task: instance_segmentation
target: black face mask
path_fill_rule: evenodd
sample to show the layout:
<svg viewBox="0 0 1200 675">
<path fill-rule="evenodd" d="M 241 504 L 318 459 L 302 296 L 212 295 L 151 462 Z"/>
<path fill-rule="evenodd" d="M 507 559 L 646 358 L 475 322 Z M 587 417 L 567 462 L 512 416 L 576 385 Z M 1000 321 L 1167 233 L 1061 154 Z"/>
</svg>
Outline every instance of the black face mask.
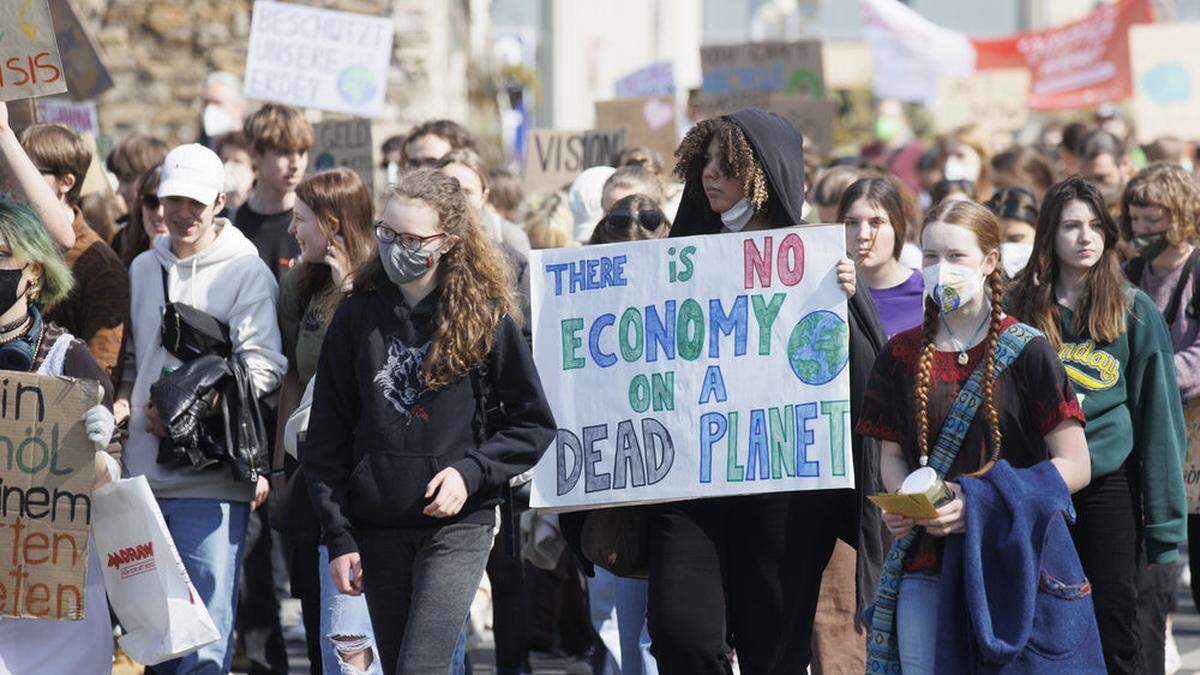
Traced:
<svg viewBox="0 0 1200 675">
<path fill-rule="evenodd" d="M 8 311 L 17 301 L 20 295 L 18 288 L 23 277 L 24 267 L 20 269 L 10 270 L 0 270 L 0 308 L 0 313 Z"/>
</svg>

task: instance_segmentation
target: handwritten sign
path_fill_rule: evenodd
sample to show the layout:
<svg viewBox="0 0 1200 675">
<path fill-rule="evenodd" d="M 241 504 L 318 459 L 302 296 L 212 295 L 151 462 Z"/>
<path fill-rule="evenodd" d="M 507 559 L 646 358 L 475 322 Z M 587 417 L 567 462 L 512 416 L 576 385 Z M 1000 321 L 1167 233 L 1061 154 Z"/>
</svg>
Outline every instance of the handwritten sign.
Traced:
<svg viewBox="0 0 1200 675">
<path fill-rule="evenodd" d="M 395 27 L 390 19 L 353 13 L 319 9 L 267 0 L 257 0 L 254 5 L 245 80 L 245 94 L 247 98 L 345 113 L 372 118 L 383 116 L 388 70 L 390 65 Z"/>
<path fill-rule="evenodd" d="M 674 72 L 672 61 L 658 61 L 618 79 L 615 84 L 615 94 L 617 98 L 626 98 L 648 96 L 671 96 L 675 93 Z"/>
<path fill-rule="evenodd" d="M 585 131 L 535 130 L 530 131 L 525 162 L 525 183 L 527 190 L 553 192 L 571 182 L 582 171 L 591 167 L 609 164 L 616 153 L 626 145 L 626 133 L 624 129 L 598 129 Z"/>
<path fill-rule="evenodd" d="M 1025 68 L 1007 68 L 981 71 L 961 76 L 946 76 L 939 79 L 938 94 L 933 110 L 935 127 L 939 133 L 947 133 L 967 124 L 977 124 L 994 131 L 1013 131 L 1022 129 L 1028 121 L 1029 109 L 1027 104 L 1031 73 Z"/>
<path fill-rule="evenodd" d="M 806 152 L 813 151 L 829 155 L 833 148 L 837 103 L 829 100 L 814 100 L 806 96 L 790 95 L 780 93 L 757 92 L 739 96 L 708 97 L 703 95 L 695 99 L 693 111 L 698 120 L 728 114 L 747 107 L 757 107 L 778 114 L 791 122 L 804 137 L 804 148 Z"/>
<path fill-rule="evenodd" d="M 54 25 L 57 29 L 56 37 L 64 66 L 64 72 L 71 97 L 78 101 L 94 99 L 114 86 L 111 75 L 104 63 L 99 46 L 84 24 L 78 11 L 71 0 L 49 0 Z"/>
<path fill-rule="evenodd" d="M 93 381 L 6 372 L 0 383 L 0 525 L 0 616 L 76 621 L 84 617 L 84 591 L 88 557 L 88 539 L 92 514 L 90 495 L 94 471 L 94 451 L 81 421 L 85 411 L 99 402 L 99 386 Z"/>
<path fill-rule="evenodd" d="M 1189 140 L 1200 140 L 1200 22 L 1180 22 L 1148 25 L 1134 25 L 1129 30 L 1129 45 L 1134 94 L 1133 105 L 1138 141 L 1148 143 L 1163 135 L 1171 135 Z"/>
<path fill-rule="evenodd" d="M 837 285 L 835 267 L 845 248 L 843 227 L 833 225 L 531 252 L 533 354 L 560 431 L 534 471 L 531 505 L 565 511 L 606 506 L 788 491 L 853 487 L 848 370 L 849 333 L 845 295 Z"/>
<path fill-rule="evenodd" d="M 0 100 L 4 101 L 35 97 L 66 92 L 67 87 L 47 0 L 32 0 L 24 2 L 9 1 L 0 3 L 0 73 Z"/>
<path fill-rule="evenodd" d="M 69 128 L 79 134 L 90 134 L 94 136 L 99 135 L 99 129 L 97 109 L 93 101 L 78 102 L 61 97 L 40 98 L 36 102 L 38 123 L 60 124 Z"/>
<path fill-rule="evenodd" d="M 822 47 L 820 41 L 808 40 L 796 42 L 775 41 L 729 45 L 711 45 L 701 47 L 701 62 L 703 78 L 702 94 L 710 100 L 725 100 L 718 105 L 744 107 L 748 104 L 736 105 L 747 94 L 767 95 L 774 92 L 817 99 L 825 97 Z"/>
<path fill-rule="evenodd" d="M 678 144 L 678 139 L 674 98 L 669 96 L 656 96 L 599 101 L 595 103 L 595 125 L 600 128 L 613 128 L 624 127 L 627 132 L 626 143 L 630 146 L 647 146 L 661 154 L 664 159 L 671 159 Z"/>
<path fill-rule="evenodd" d="M 337 167 L 344 167 L 357 172 L 374 197 L 374 173 L 372 131 L 370 121 L 361 119 L 322 122 L 314 126 L 316 142 L 310 153 L 313 163 L 313 171 L 320 171 Z"/>
</svg>

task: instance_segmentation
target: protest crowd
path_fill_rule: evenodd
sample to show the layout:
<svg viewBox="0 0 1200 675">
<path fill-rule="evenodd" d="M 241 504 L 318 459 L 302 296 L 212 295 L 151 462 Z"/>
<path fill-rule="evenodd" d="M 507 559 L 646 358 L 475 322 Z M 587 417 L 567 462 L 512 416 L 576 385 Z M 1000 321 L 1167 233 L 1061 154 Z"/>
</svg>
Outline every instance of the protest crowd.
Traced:
<svg viewBox="0 0 1200 675">
<path fill-rule="evenodd" d="M 598 675 L 812 673 L 1174 673 L 1180 668 L 1172 627 L 1183 587 L 1199 605 L 1200 538 L 1200 295 L 1200 125 L 1147 135 L 1129 108 L 1109 101 L 1030 118 L 1009 126 L 995 116 L 920 129 L 920 107 L 877 96 L 865 136 L 794 112 L 824 102 L 728 88 L 718 77 L 724 53 L 707 52 L 705 86 L 682 98 L 665 143 L 633 143 L 621 112 L 585 134 L 530 128 L 518 156 L 453 119 L 431 118 L 377 144 L 375 166 L 316 168 L 321 123 L 302 107 L 244 96 L 241 75 L 213 71 L 194 110 L 200 133 L 192 139 L 157 138 L 148 128 L 121 136 L 101 159 L 95 141 L 65 125 L 16 118 L 26 99 L 0 103 L 0 563 L 0 673 L 289 673 L 288 643 L 302 643 L 309 673 L 530 673 L 547 652 Z M 541 157 L 579 147 L 578 166 L 549 169 Z M 280 607 L 293 600 L 301 612 L 291 624 Z M 774 351 L 790 365 L 757 365 Z"/>
</svg>

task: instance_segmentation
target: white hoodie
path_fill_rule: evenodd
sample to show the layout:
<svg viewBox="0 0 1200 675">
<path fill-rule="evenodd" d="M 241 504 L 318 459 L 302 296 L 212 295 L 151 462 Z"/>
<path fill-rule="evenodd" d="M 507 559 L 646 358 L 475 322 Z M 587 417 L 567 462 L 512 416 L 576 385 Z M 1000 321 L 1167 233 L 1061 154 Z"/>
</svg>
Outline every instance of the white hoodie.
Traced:
<svg viewBox="0 0 1200 675">
<path fill-rule="evenodd" d="M 214 242 L 205 250 L 182 261 L 171 252 L 169 233 L 156 236 L 150 249 L 134 259 L 130 271 L 132 320 L 123 379 L 135 382 L 131 398 L 130 436 L 125 445 L 123 461 L 128 476 L 145 475 L 157 498 L 206 498 L 249 502 L 253 496 L 253 484 L 235 481 L 227 467 L 200 471 L 158 464 L 159 438 L 146 431 L 145 408 L 148 404 L 150 388 L 165 372 L 182 364 L 160 344 L 161 313 L 163 308 L 162 269 L 167 271 L 170 301 L 183 302 L 214 316 L 229 325 L 234 352 L 246 363 L 257 392 L 268 393 L 277 387 L 288 365 L 281 349 L 281 338 L 276 316 L 277 283 L 253 244 L 226 219 L 217 219 L 213 225 L 220 228 Z"/>
</svg>

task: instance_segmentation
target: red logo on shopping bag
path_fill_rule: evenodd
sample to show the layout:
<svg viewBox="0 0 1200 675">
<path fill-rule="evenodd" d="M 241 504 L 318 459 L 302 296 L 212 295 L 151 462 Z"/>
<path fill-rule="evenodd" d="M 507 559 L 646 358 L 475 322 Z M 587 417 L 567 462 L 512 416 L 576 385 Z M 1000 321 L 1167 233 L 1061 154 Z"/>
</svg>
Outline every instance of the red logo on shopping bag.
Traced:
<svg viewBox="0 0 1200 675">
<path fill-rule="evenodd" d="M 119 570 L 123 579 L 138 575 L 156 569 L 152 542 L 148 542 L 109 553 L 107 562 L 107 566 Z"/>
</svg>

